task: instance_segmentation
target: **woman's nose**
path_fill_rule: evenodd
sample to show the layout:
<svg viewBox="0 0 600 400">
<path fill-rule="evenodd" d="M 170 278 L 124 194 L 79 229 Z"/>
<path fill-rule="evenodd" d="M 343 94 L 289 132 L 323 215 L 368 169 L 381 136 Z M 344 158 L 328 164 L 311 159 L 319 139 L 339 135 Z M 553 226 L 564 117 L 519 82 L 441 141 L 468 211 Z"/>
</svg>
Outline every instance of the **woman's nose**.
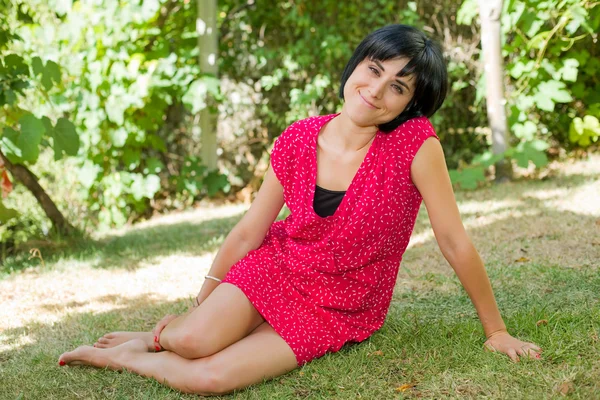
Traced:
<svg viewBox="0 0 600 400">
<path fill-rule="evenodd" d="M 385 82 L 382 81 L 384 80 L 377 80 L 373 81 L 370 87 L 370 94 L 375 98 L 379 99 L 382 97 L 383 91 L 385 87 Z"/>
</svg>

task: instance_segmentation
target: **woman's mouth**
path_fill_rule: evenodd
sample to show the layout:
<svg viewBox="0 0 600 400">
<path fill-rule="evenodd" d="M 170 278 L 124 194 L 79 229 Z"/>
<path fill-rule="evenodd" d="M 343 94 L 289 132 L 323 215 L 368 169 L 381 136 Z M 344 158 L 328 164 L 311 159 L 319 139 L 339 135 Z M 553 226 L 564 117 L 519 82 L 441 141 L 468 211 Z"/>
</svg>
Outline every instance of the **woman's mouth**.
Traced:
<svg viewBox="0 0 600 400">
<path fill-rule="evenodd" d="M 379 108 L 375 106 L 369 102 L 364 98 L 360 92 L 359 91 L 359 95 L 362 100 L 365 104 L 371 108 L 376 109 L 378 109 Z"/>
</svg>

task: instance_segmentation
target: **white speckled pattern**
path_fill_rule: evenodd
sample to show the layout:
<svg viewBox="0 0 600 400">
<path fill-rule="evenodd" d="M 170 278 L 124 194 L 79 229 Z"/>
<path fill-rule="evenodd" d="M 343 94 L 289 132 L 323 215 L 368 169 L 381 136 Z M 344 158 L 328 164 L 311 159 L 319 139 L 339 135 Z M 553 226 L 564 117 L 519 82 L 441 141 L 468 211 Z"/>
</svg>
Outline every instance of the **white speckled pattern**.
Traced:
<svg viewBox="0 0 600 400">
<path fill-rule="evenodd" d="M 240 288 L 266 320 L 293 350 L 299 366 L 330 351 L 338 351 L 346 342 L 362 342 L 383 325 L 390 303 L 402 255 L 408 244 L 422 199 L 410 177 L 410 167 L 415 154 L 426 139 L 437 136 L 427 117 L 413 118 L 389 133 L 378 132 L 336 212 L 332 216 L 321 217 L 314 212 L 313 205 L 317 172 L 316 152 L 318 135 L 324 124 L 339 114 L 312 117 L 292 123 L 276 140 L 271 155 L 271 162 L 275 174 L 284 188 L 284 199 L 291 213 L 285 220 L 273 223 L 262 244 L 233 266 L 223 281 L 233 284 Z"/>
</svg>

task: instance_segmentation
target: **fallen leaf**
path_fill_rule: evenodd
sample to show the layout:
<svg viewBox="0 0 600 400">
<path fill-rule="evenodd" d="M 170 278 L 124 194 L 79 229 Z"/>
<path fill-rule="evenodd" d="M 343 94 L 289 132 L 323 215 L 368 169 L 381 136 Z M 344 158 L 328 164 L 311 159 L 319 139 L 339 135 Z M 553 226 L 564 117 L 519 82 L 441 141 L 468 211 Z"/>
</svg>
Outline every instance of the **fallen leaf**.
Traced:
<svg viewBox="0 0 600 400">
<path fill-rule="evenodd" d="M 599 219 L 597 220 L 596 221 L 596 225 L 600 225 L 600 219 Z"/>
<path fill-rule="evenodd" d="M 595 332 L 590 335 L 591 339 L 595 342 L 598 342 L 599 340 L 598 334 Z"/>
<path fill-rule="evenodd" d="M 395 389 L 396 392 L 403 392 L 416 386 L 416 384 L 410 383 L 406 384 L 404 384 L 400 386 Z"/>
<path fill-rule="evenodd" d="M 536 325 L 539 326 L 543 325 L 547 325 L 548 323 L 548 321 L 544 319 L 537 321 Z"/>
<path fill-rule="evenodd" d="M 300 371 L 299 374 L 300 376 L 304 376 L 306 374 L 302 371 Z"/>
<path fill-rule="evenodd" d="M 383 354 L 384 353 L 380 350 L 378 350 L 373 352 L 369 354 L 367 355 L 369 356 L 382 356 Z"/>
<path fill-rule="evenodd" d="M 518 259 L 514 261 L 517 262 L 525 262 L 530 261 L 530 259 L 525 257 L 521 257 Z"/>
<path fill-rule="evenodd" d="M 574 391 L 573 383 L 571 382 L 563 382 L 558 388 L 558 392 L 562 394 L 562 395 L 566 395 Z"/>
</svg>

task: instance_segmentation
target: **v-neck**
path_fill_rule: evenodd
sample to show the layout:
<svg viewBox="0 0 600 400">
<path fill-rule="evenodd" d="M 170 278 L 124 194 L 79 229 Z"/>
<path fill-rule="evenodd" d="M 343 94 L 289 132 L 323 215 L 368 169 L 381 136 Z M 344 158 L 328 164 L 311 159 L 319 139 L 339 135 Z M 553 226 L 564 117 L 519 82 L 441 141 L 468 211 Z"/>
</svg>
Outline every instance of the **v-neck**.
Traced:
<svg viewBox="0 0 600 400">
<path fill-rule="evenodd" d="M 319 219 L 325 220 L 337 218 L 342 213 L 348 202 L 348 197 L 350 196 L 358 178 L 365 167 L 368 160 L 375 148 L 375 144 L 380 136 L 380 130 L 377 131 L 375 137 L 370 145 L 368 150 L 358 169 L 353 177 L 349 186 L 346 191 L 346 193 L 343 197 L 341 202 L 333 214 L 328 216 L 322 217 L 316 213 L 313 206 L 316 189 L 316 181 L 318 174 L 317 150 L 318 144 L 318 138 L 326 124 L 328 123 L 341 113 L 338 113 L 327 116 L 323 116 L 322 123 L 315 129 L 315 133 L 312 142 L 312 147 L 313 155 L 312 160 L 313 164 L 310 189 L 309 205 L 312 215 Z"/>
</svg>

